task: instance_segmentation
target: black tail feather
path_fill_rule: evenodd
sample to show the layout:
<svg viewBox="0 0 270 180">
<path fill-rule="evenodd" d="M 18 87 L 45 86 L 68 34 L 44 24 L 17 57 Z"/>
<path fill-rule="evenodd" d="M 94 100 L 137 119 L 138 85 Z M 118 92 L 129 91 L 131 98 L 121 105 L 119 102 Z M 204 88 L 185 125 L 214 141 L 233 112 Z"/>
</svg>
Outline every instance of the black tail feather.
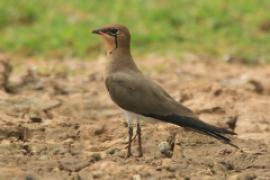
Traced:
<svg viewBox="0 0 270 180">
<path fill-rule="evenodd" d="M 240 148 L 236 145 L 234 144 L 232 144 L 230 139 L 220 134 L 212 132 L 211 134 L 211 132 L 203 131 L 201 133 L 211 136 L 221 141 L 226 144 L 228 144 L 238 149 Z"/>
<path fill-rule="evenodd" d="M 236 145 L 232 144 L 230 139 L 222 135 L 223 134 L 228 134 L 235 135 L 237 134 L 233 132 L 224 128 L 214 127 L 216 126 L 211 125 L 199 120 L 194 118 L 176 115 L 170 115 L 164 116 L 152 114 L 141 114 L 144 116 L 153 118 L 157 119 L 183 127 L 190 128 L 200 133 L 208 135 L 217 139 L 236 148 L 238 148 Z"/>
</svg>

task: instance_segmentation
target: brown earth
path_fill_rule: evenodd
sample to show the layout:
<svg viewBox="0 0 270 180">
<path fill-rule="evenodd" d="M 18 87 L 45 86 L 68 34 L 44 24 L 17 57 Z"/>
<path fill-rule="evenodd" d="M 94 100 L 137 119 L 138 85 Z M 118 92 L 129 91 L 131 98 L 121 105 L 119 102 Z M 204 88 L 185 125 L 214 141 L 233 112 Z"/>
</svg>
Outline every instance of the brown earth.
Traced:
<svg viewBox="0 0 270 180">
<path fill-rule="evenodd" d="M 174 58 L 162 58 L 151 56 L 137 62 L 146 74 L 161 84 L 174 97 L 193 110 L 205 121 L 218 126 L 230 128 L 239 135 L 232 137 L 234 143 L 238 145 L 240 150 L 219 142 L 214 139 L 170 125 L 159 123 L 154 124 L 143 122 L 143 138 L 144 158 L 137 157 L 137 143 L 134 142 L 133 157 L 125 159 L 127 130 L 121 110 L 112 103 L 105 90 L 102 73 L 106 60 L 102 58 L 89 62 L 76 60 L 62 61 L 41 61 L 13 62 L 13 71 L 8 88 L 9 93 L 0 90 L 0 179 L 83 179 L 132 179 L 136 180 L 145 179 L 246 179 L 270 179 L 270 65 L 245 65 L 239 62 L 228 62 L 204 60 L 188 54 L 180 61 Z M 160 144 L 166 143 L 176 129 L 176 142 L 172 157 L 168 157 L 160 152 Z"/>
</svg>

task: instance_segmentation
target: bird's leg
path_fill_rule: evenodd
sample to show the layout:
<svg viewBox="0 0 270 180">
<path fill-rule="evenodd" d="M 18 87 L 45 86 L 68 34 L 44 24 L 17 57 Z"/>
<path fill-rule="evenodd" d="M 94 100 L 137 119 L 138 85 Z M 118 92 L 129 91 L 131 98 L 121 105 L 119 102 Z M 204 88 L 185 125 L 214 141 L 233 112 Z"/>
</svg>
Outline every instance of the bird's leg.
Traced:
<svg viewBox="0 0 270 180">
<path fill-rule="evenodd" d="M 128 142 L 127 153 L 126 157 L 128 158 L 128 157 L 132 156 L 131 149 L 132 140 L 133 134 L 133 128 L 134 127 L 130 126 L 128 128 Z"/>
<path fill-rule="evenodd" d="M 126 112 L 127 121 L 128 127 L 128 140 L 127 153 L 126 157 L 128 158 L 128 157 L 132 156 L 131 149 L 132 140 L 133 136 L 133 126 L 132 117 L 130 113 Z"/>
<path fill-rule="evenodd" d="M 137 137 L 137 126 L 134 128 L 133 127 L 133 132 L 132 142 L 134 142 Z M 135 131 L 136 133 L 134 134 Z"/>
<path fill-rule="evenodd" d="M 139 157 L 142 157 L 143 155 L 142 145 L 141 136 L 141 128 L 139 119 L 137 119 L 137 126 L 136 133 L 138 137 L 138 147 Z"/>
<path fill-rule="evenodd" d="M 167 142 L 169 143 L 171 152 L 175 151 L 174 150 L 176 138 L 176 132 L 172 132 L 170 136 L 168 137 Z"/>
</svg>

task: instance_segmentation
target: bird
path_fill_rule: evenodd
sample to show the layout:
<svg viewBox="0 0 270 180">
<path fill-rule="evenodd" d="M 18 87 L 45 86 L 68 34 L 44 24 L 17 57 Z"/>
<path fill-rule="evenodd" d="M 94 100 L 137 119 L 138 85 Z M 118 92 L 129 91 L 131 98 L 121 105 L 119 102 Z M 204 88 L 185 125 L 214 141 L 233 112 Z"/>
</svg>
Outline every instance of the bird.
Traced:
<svg viewBox="0 0 270 180">
<path fill-rule="evenodd" d="M 163 122 L 170 123 L 184 128 L 193 130 L 199 133 L 213 137 L 227 144 L 237 147 L 237 146 L 231 143 L 231 139 L 224 135 L 236 135 L 236 133 L 230 130 L 209 124 L 201 120 L 188 108 L 181 104 L 169 95 L 160 85 L 144 75 L 135 63 L 131 53 L 131 34 L 129 30 L 126 26 L 118 24 L 114 24 L 110 25 L 106 25 L 91 32 L 100 36 L 101 36 L 105 44 L 108 62 L 106 63 L 105 74 L 105 86 L 113 102 L 125 111 L 128 127 L 128 141 L 126 158 L 132 156 L 131 147 L 133 139 L 133 128 L 136 124 L 136 134 L 138 141 L 138 153 L 139 157 L 143 156 L 142 141 L 141 134 L 140 117 L 157 120 Z"/>
</svg>

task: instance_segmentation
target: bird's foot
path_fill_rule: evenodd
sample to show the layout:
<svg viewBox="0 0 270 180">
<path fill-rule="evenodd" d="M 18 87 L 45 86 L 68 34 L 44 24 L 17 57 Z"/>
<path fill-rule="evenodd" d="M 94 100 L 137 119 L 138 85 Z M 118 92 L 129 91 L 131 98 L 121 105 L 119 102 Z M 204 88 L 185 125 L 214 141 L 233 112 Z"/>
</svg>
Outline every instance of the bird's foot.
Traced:
<svg viewBox="0 0 270 180">
<path fill-rule="evenodd" d="M 132 153 L 128 151 L 127 150 L 126 158 L 128 158 L 132 156 Z"/>
<path fill-rule="evenodd" d="M 141 150 L 137 151 L 139 152 L 138 157 L 143 157 L 143 151 Z"/>
</svg>

